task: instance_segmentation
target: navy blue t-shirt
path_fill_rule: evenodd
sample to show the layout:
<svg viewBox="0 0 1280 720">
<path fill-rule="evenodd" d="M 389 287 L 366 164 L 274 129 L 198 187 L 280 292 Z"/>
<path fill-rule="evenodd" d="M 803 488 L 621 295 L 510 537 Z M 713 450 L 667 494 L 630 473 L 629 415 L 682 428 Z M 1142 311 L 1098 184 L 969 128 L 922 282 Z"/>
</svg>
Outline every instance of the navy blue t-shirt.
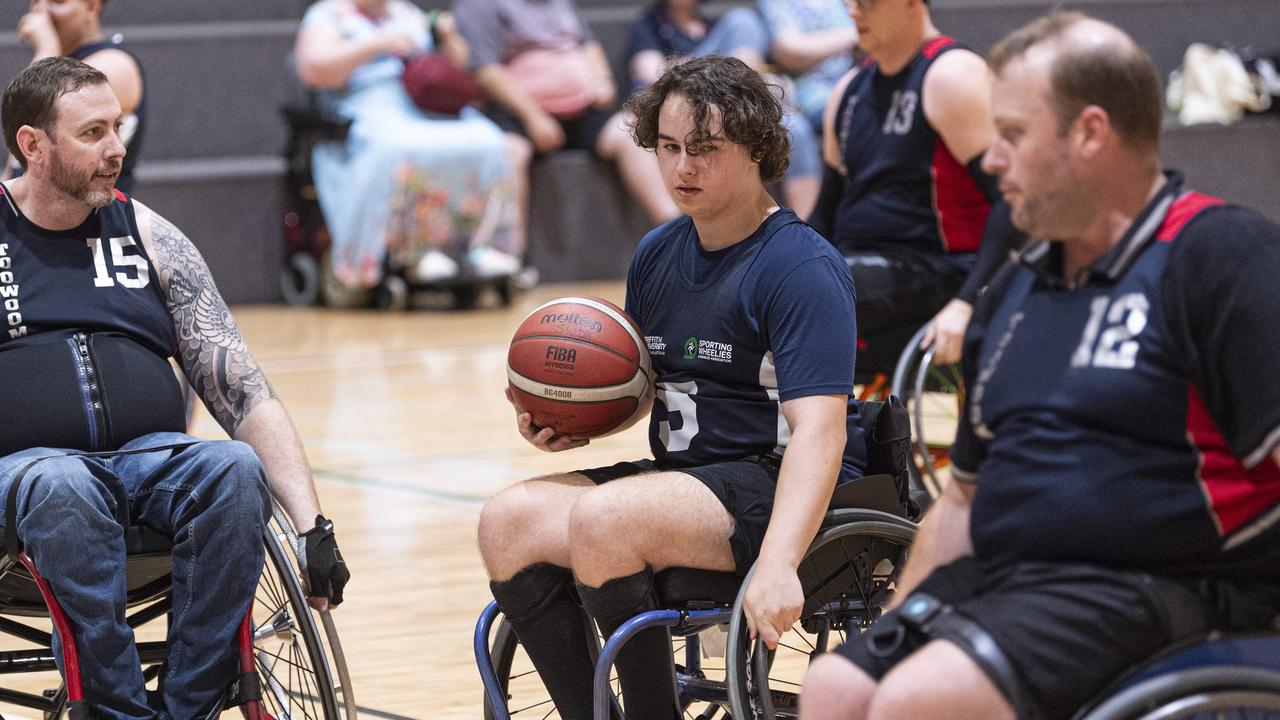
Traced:
<svg viewBox="0 0 1280 720">
<path fill-rule="evenodd" d="M 976 556 L 995 565 L 1024 560 L 1086 562 L 1163 571 L 1280 577 L 1280 469 L 1271 456 L 1280 439 L 1280 295 L 1273 286 L 1280 273 L 1280 228 L 1257 213 L 1183 190 L 1175 175 L 1112 251 L 1096 262 L 1073 290 L 1061 277 L 1061 246 L 1041 241 L 1026 247 L 1018 262 L 1004 266 L 979 304 L 967 335 L 964 357 L 968 396 L 951 458 L 956 478 L 978 481 L 970 521 Z"/>
<path fill-rule="evenodd" d="M 639 245 L 628 275 L 626 309 L 644 331 L 658 386 L 650 426 L 650 446 L 659 467 L 691 467 L 785 450 L 791 435 L 779 402 L 818 394 L 851 394 L 853 386 L 856 338 L 853 286 L 844 261 L 822 237 L 787 210 L 778 210 L 749 237 L 728 248 L 711 252 L 702 249 L 692 220 L 683 216 L 648 233 Z M 856 401 L 849 399 L 848 439 L 839 480 L 844 482 L 865 474 L 865 440 L 858 422 Z"/>
<path fill-rule="evenodd" d="M 944 53 L 963 48 L 951 38 L 943 36 L 930 40 L 904 68 L 894 75 L 885 75 L 873 59 L 849 81 L 835 120 L 836 137 L 848 175 L 841 177 L 840 195 L 831 218 L 822 218 L 822 227 L 830 227 L 830 240 L 844 254 L 859 252 L 908 253 L 937 265 L 940 270 L 953 269 L 968 270 L 980 242 L 991 205 L 962 162 L 954 157 L 924 114 L 924 79 L 932 64 Z"/>
</svg>

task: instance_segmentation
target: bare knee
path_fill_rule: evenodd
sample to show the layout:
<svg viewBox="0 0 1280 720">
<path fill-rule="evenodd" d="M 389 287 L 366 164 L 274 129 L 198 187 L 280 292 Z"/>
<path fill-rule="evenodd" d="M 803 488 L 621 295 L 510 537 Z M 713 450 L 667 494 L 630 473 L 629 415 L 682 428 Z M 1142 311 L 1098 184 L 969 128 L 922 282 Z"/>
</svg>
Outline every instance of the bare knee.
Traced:
<svg viewBox="0 0 1280 720">
<path fill-rule="evenodd" d="M 541 514 L 538 500 L 529 494 L 523 485 L 517 485 L 502 492 L 490 499 L 481 510 L 477 533 L 478 545 L 482 558 L 491 578 L 497 580 L 505 579 L 526 565 L 537 561 L 528 549 L 530 537 L 530 524 L 537 521 Z"/>
<path fill-rule="evenodd" d="M 626 540 L 625 526 L 628 509 L 619 494 L 605 488 L 600 488 L 594 491 L 586 493 L 575 501 L 569 515 L 569 536 L 571 553 L 576 555 L 587 550 L 608 547 L 617 547 Z"/>
<path fill-rule="evenodd" d="M 867 711 L 876 689 L 876 683 L 852 662 L 838 655 L 828 654 L 818 658 L 809 666 L 804 679 L 800 701 L 800 716 L 802 720 L 844 720 L 867 717 Z"/>
</svg>

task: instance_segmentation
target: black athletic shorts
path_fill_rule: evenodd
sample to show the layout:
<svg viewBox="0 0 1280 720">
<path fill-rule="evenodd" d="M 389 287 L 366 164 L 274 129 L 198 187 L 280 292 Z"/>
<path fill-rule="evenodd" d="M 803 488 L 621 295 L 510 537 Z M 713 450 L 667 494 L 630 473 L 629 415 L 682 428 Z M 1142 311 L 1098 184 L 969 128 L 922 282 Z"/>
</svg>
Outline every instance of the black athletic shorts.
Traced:
<svg viewBox="0 0 1280 720">
<path fill-rule="evenodd" d="M 730 541 L 737 573 L 745 576 L 758 556 L 772 511 L 781 458 L 773 453 L 741 459 L 696 467 L 660 468 L 650 459 L 618 463 L 611 466 L 577 471 L 599 485 L 614 480 L 652 472 L 679 472 L 696 478 L 711 490 L 734 519 L 734 529 Z"/>
<path fill-rule="evenodd" d="M 1211 623 L 1211 610 L 1189 583 L 1151 574 L 1070 563 L 1020 563 L 991 573 L 970 556 L 938 569 L 925 579 L 910 598 L 928 594 L 988 634 L 1003 655 L 1011 677 L 1002 674 L 975 644 L 940 632 L 927 636 L 901 617 L 911 598 L 880 618 L 868 631 L 836 649 L 878 681 L 898 662 L 939 635 L 961 647 L 991 679 L 1009 701 L 1020 720 L 1066 720 L 1126 670 L 1172 644 L 1204 636 Z"/>
<path fill-rule="evenodd" d="M 907 327 L 913 332 L 933 317 L 958 291 L 968 274 L 968 267 L 948 259 L 934 261 L 917 257 L 911 253 L 845 252 L 845 258 L 850 267 L 855 286 L 858 330 L 860 337 L 869 338 L 887 330 Z"/>
<path fill-rule="evenodd" d="M 590 106 L 580 114 L 572 118 L 559 120 L 565 135 L 565 143 L 561 149 L 572 149 L 585 150 L 595 154 L 597 139 L 615 113 L 611 110 L 601 110 Z M 523 124 L 517 116 L 504 108 L 492 105 L 484 111 L 487 116 L 505 132 L 511 132 L 527 138 L 528 134 Z"/>
</svg>

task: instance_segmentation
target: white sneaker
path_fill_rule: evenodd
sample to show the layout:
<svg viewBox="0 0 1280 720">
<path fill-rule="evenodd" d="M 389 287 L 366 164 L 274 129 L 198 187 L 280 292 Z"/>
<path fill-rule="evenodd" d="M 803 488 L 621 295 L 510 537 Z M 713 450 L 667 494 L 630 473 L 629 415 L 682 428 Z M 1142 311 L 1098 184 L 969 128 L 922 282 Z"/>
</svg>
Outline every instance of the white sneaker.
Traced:
<svg viewBox="0 0 1280 720">
<path fill-rule="evenodd" d="M 468 253 L 467 260 L 471 269 L 476 276 L 484 278 L 500 277 L 513 275 L 520 270 L 521 264 L 519 259 L 488 246 L 476 247 Z"/>
<path fill-rule="evenodd" d="M 458 263 L 437 249 L 428 249 L 419 260 L 414 269 L 414 275 L 418 281 L 428 283 L 451 278 L 457 275 L 459 270 Z"/>
</svg>

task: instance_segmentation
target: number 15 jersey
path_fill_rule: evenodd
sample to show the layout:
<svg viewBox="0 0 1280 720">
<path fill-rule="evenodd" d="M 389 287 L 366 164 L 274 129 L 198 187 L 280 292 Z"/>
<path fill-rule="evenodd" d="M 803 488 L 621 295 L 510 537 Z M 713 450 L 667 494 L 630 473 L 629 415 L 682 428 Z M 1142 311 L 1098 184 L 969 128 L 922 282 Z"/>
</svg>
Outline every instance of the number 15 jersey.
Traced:
<svg viewBox="0 0 1280 720">
<path fill-rule="evenodd" d="M 702 249 L 692 220 L 683 216 L 650 232 L 640 243 L 628 274 L 626 310 L 643 329 L 656 376 L 656 400 L 650 423 L 650 445 L 659 468 L 697 466 L 786 450 L 791 431 L 780 409 L 781 401 L 821 394 L 850 395 L 853 385 L 856 334 L 852 280 L 841 257 L 824 239 L 787 209 L 773 213 L 749 238 L 717 252 Z M 858 420 L 856 400 L 848 400 L 847 439 L 839 481 L 860 477 L 865 471 L 865 441 Z"/>
</svg>

